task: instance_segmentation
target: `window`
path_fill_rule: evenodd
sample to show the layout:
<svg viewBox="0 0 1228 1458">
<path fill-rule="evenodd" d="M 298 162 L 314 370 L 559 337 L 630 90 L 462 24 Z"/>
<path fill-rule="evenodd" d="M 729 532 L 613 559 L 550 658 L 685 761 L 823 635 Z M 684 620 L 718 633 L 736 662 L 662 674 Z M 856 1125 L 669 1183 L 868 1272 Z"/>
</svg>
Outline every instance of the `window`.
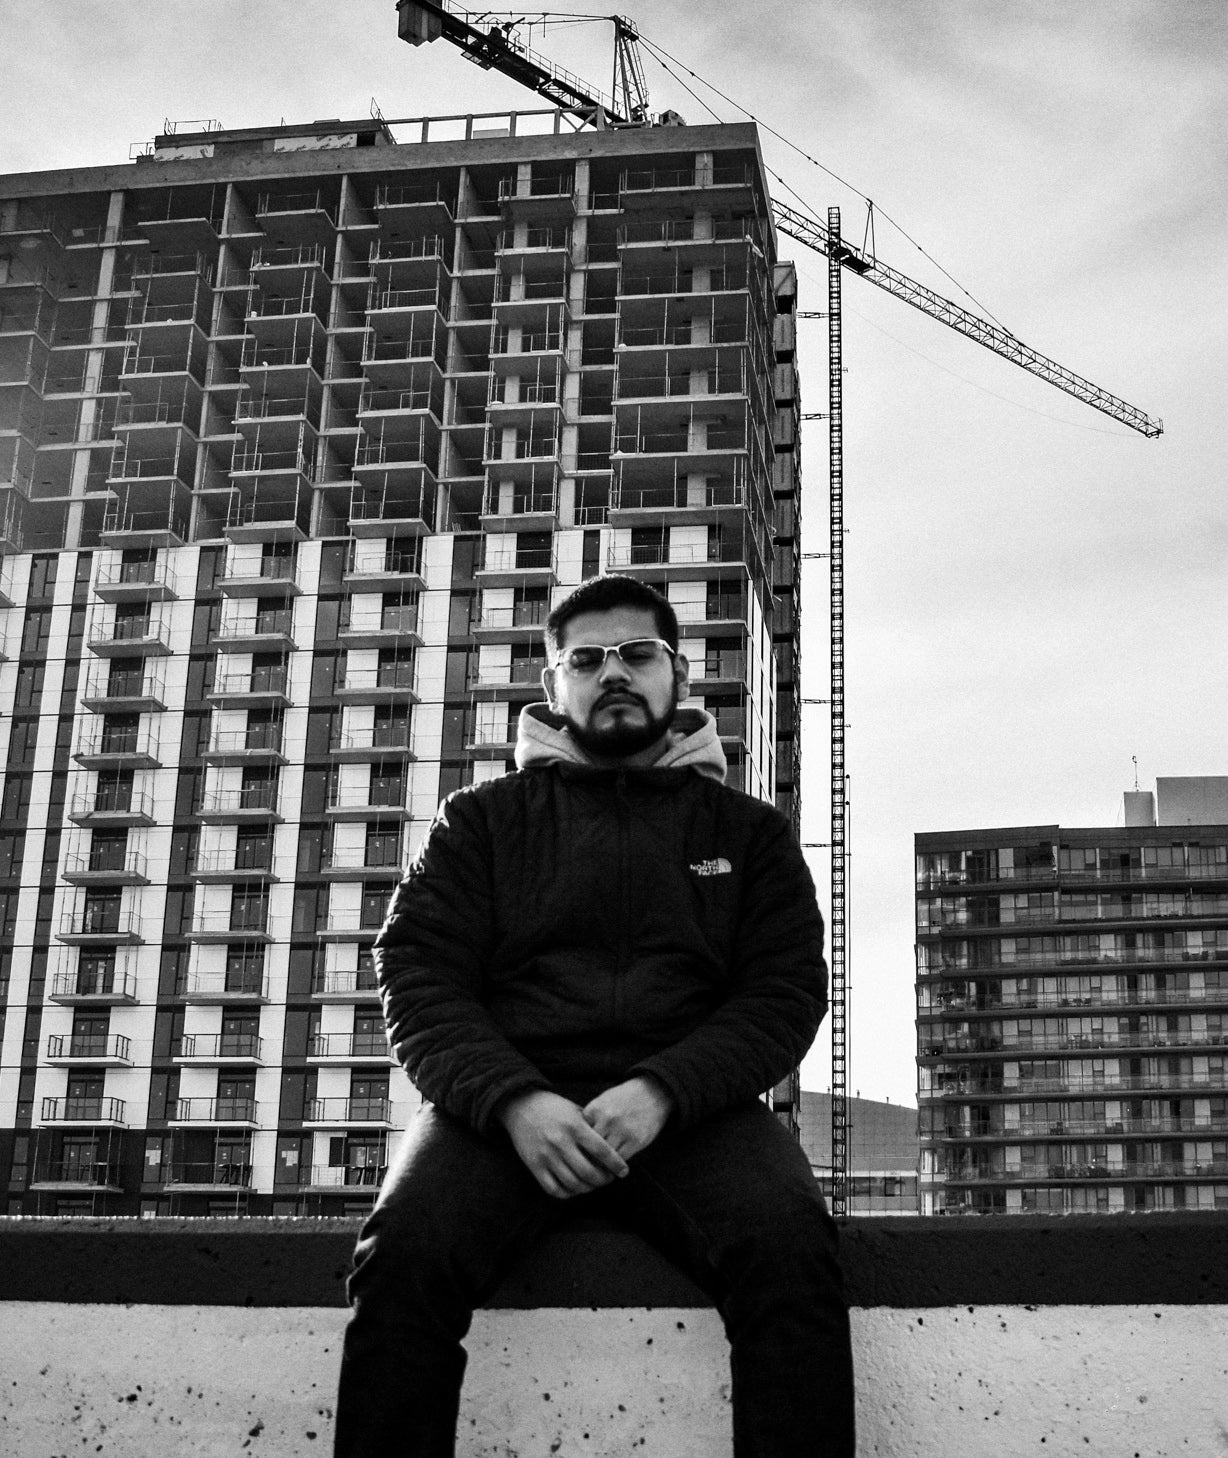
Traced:
<svg viewBox="0 0 1228 1458">
<path fill-rule="evenodd" d="M 411 633 L 416 631 L 418 622 L 418 605 L 416 595 L 408 596 L 397 593 L 385 593 L 382 600 L 381 617 L 381 629 L 390 632 Z"/>
<path fill-rule="evenodd" d="M 75 1071 L 69 1073 L 64 1108 L 64 1116 L 69 1119 L 100 1119 L 103 1114 L 104 1073 Z"/>
<path fill-rule="evenodd" d="M 382 687 L 412 689 L 414 680 L 415 655 L 412 649 L 404 648 L 386 648 L 379 650 L 377 670 L 377 686 Z"/>
<path fill-rule="evenodd" d="M 351 1076 L 350 1103 L 350 1118 L 360 1120 L 379 1120 L 388 1117 L 389 1074 L 385 1072 L 377 1073 L 355 1070 Z"/>
<path fill-rule="evenodd" d="M 275 810 L 277 805 L 278 773 L 276 769 L 245 767 L 242 773 L 242 782 L 240 792 L 240 808 L 246 810 Z"/>
<path fill-rule="evenodd" d="M 81 924 L 81 932 L 92 935 L 113 934 L 119 932 L 122 893 L 117 890 L 90 888 L 85 894 Z"/>
<path fill-rule="evenodd" d="M 233 1074 L 221 1072 L 218 1077 L 218 1088 L 216 1104 L 216 1115 L 219 1120 L 255 1118 L 255 1074 Z"/>
<path fill-rule="evenodd" d="M 146 638 L 150 635 L 150 609 L 148 604 L 121 604 L 116 606 L 115 611 L 113 636 L 115 640 L 129 641 Z"/>
<path fill-rule="evenodd" d="M 225 988 L 226 992 L 256 994 L 263 992 L 264 956 L 263 946 L 252 947 L 239 945 L 227 947 L 225 974 Z"/>
<path fill-rule="evenodd" d="M 244 747 L 249 750 L 281 750 L 282 724 L 280 716 L 268 710 L 248 710 Z"/>
<path fill-rule="evenodd" d="M 357 1057 L 379 1057 L 387 1054 L 388 1045 L 383 1017 L 376 1014 L 355 1013 L 352 1043 L 352 1054 Z"/>
<path fill-rule="evenodd" d="M 254 653 L 251 658 L 251 672 L 249 688 L 252 693 L 284 693 L 286 682 L 286 665 L 284 657 L 280 654 L 268 653 Z"/>
<path fill-rule="evenodd" d="M 100 747 L 102 754 L 130 754 L 136 750 L 140 721 L 140 716 L 136 714 L 106 714 L 103 719 Z"/>
<path fill-rule="evenodd" d="M 371 765 L 370 776 L 369 803 L 373 805 L 390 806 L 401 806 L 403 802 L 405 788 L 402 767 L 398 761 L 377 761 Z"/>
<path fill-rule="evenodd" d="M 400 864 L 401 854 L 401 835 L 397 829 L 388 829 L 381 827 L 370 827 L 366 833 L 364 863 L 369 867 L 396 867 Z"/>
<path fill-rule="evenodd" d="M 363 887 L 360 926 L 364 929 L 379 928 L 383 924 L 389 903 L 389 893 L 386 887 Z"/>
<path fill-rule="evenodd" d="M 409 741 L 410 716 L 407 709 L 393 705 L 376 706 L 374 717 L 372 740 L 373 748 L 390 748 L 407 746 Z"/>
<path fill-rule="evenodd" d="M 132 809 L 133 771 L 106 771 L 98 774 L 94 807 L 96 812 L 113 813 L 121 813 Z"/>
<path fill-rule="evenodd" d="M 223 1057 L 240 1057 L 249 1058 L 257 1056 L 259 1045 L 259 1014 L 231 1014 L 223 1017 L 219 1045 L 219 1055 Z"/>
<path fill-rule="evenodd" d="M 266 888 L 245 888 L 237 887 L 233 889 L 230 919 L 230 929 L 238 931 L 262 931 L 266 929 L 268 908 Z"/>
<path fill-rule="evenodd" d="M 113 949 L 98 950 L 83 948 L 79 957 L 76 989 L 77 995 L 105 995 L 114 992 L 115 968 L 115 953 Z"/>
<path fill-rule="evenodd" d="M 91 838 L 88 865 L 90 871 L 122 871 L 125 865 L 127 846 L 127 831 L 93 831 Z"/>
<path fill-rule="evenodd" d="M 268 831 L 249 827 L 240 827 L 236 835 L 235 870 L 267 870 L 271 868 L 272 836 Z"/>
<path fill-rule="evenodd" d="M 255 621 L 255 632 L 260 635 L 275 634 L 290 635 L 292 628 L 292 608 L 288 600 L 281 598 L 262 598 L 257 598 Z"/>
<path fill-rule="evenodd" d="M 101 1057 L 106 1054 L 109 1023 L 109 1015 L 105 1012 L 77 1012 L 74 1016 L 69 1048 L 70 1057 Z"/>
<path fill-rule="evenodd" d="M 112 698 L 138 697 L 142 692 L 144 661 L 141 657 L 118 657 L 111 660 L 108 676 L 107 697 Z"/>
</svg>

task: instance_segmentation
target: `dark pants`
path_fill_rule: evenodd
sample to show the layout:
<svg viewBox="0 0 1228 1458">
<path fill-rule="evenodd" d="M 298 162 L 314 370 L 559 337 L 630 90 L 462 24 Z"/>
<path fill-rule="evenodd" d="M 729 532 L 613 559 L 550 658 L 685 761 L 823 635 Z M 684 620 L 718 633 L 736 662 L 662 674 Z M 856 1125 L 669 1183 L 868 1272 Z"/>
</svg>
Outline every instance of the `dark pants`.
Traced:
<svg viewBox="0 0 1228 1458">
<path fill-rule="evenodd" d="M 740 1106 L 679 1135 L 665 1134 L 631 1161 L 631 1175 L 601 1190 L 563 1202 L 543 1193 L 504 1137 L 486 1139 L 428 1105 L 410 1129 L 360 1237 L 348 1290 L 353 1309 L 344 1344 L 336 1425 L 336 1458 L 452 1458 L 465 1356 L 462 1344 L 475 1309 L 525 1248 L 570 1213 L 608 1215 L 643 1235 L 714 1296 L 730 1342 L 735 1458 L 854 1458 L 853 1391 L 848 1322 L 836 1256 L 837 1236 L 801 1148 L 764 1105 Z"/>
</svg>

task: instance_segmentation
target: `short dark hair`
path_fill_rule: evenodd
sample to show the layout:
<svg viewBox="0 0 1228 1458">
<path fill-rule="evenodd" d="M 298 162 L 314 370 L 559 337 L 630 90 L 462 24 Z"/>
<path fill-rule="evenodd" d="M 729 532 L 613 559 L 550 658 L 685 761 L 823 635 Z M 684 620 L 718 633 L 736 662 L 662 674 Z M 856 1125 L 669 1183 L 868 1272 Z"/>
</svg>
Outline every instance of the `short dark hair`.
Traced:
<svg viewBox="0 0 1228 1458">
<path fill-rule="evenodd" d="M 552 661 L 558 652 L 567 622 L 582 614 L 603 612 L 623 607 L 643 609 L 653 614 L 658 634 L 673 650 L 677 651 L 679 636 L 677 616 L 668 599 L 650 585 L 625 574 L 604 574 L 585 580 L 556 606 L 547 617 L 544 630 L 548 656 Z"/>
</svg>

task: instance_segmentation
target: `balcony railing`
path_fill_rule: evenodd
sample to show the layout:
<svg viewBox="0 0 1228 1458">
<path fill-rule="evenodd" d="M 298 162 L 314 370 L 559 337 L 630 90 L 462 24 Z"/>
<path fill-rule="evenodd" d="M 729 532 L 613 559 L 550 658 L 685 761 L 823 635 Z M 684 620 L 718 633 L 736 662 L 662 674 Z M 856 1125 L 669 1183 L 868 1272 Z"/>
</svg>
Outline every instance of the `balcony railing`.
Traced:
<svg viewBox="0 0 1228 1458">
<path fill-rule="evenodd" d="M 84 1123 L 106 1123 L 123 1125 L 125 1121 L 125 1100 L 101 1095 L 71 1095 L 63 1097 L 43 1097 L 41 1107 L 41 1120 L 45 1123 L 61 1122 Z"/>
<path fill-rule="evenodd" d="M 53 1061 L 69 1060 L 102 1061 L 131 1063 L 131 1040 L 126 1036 L 115 1034 L 74 1034 L 69 1036 L 61 1035 L 49 1035 L 47 1046 L 47 1058 Z"/>
<path fill-rule="evenodd" d="M 186 1034 L 182 1037 L 178 1056 L 185 1060 L 208 1062 L 235 1060 L 260 1062 L 262 1054 L 263 1041 L 257 1034 L 237 1033 L 224 1033 L 210 1035 Z"/>
<path fill-rule="evenodd" d="M 174 1117 L 177 1122 L 185 1122 L 209 1124 L 234 1123 L 255 1123 L 257 1119 L 257 1102 L 253 1097 L 179 1098 Z"/>
<path fill-rule="evenodd" d="M 375 1033 L 319 1034 L 309 1038 L 308 1058 L 374 1059 L 383 1059 L 391 1056 L 387 1036 L 382 1031 Z"/>
<path fill-rule="evenodd" d="M 336 1124 L 391 1123 L 391 1103 L 387 1097 L 361 1097 L 357 1098 L 330 1097 L 307 1100 L 303 1122 Z"/>
</svg>

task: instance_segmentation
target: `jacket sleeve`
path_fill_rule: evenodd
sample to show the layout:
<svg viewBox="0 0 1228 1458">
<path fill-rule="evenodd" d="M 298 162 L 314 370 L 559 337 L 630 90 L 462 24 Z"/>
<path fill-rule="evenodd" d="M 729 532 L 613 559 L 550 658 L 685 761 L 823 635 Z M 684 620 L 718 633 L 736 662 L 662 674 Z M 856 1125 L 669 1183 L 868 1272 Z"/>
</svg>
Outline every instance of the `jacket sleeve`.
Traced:
<svg viewBox="0 0 1228 1458">
<path fill-rule="evenodd" d="M 472 792 L 462 790 L 443 802 L 420 851 L 396 890 L 388 916 L 374 944 L 374 958 L 390 1042 L 395 1055 L 425 1099 L 481 1131 L 487 1130 L 498 1102 L 515 1092 L 550 1087 L 550 1081 L 512 1045 L 492 1019 L 484 1003 L 483 990 L 494 941 L 491 846 L 486 820 Z"/>
<path fill-rule="evenodd" d="M 823 953 L 824 930 L 812 878 L 787 820 L 773 814 L 748 849 L 730 993 L 705 1021 L 676 1043 L 638 1062 L 631 1073 L 651 1075 L 665 1087 L 675 1103 L 671 1127 L 682 1129 L 735 1105 L 755 1098 L 787 1076 L 809 1048 L 828 1007 L 828 975 Z"/>
</svg>

